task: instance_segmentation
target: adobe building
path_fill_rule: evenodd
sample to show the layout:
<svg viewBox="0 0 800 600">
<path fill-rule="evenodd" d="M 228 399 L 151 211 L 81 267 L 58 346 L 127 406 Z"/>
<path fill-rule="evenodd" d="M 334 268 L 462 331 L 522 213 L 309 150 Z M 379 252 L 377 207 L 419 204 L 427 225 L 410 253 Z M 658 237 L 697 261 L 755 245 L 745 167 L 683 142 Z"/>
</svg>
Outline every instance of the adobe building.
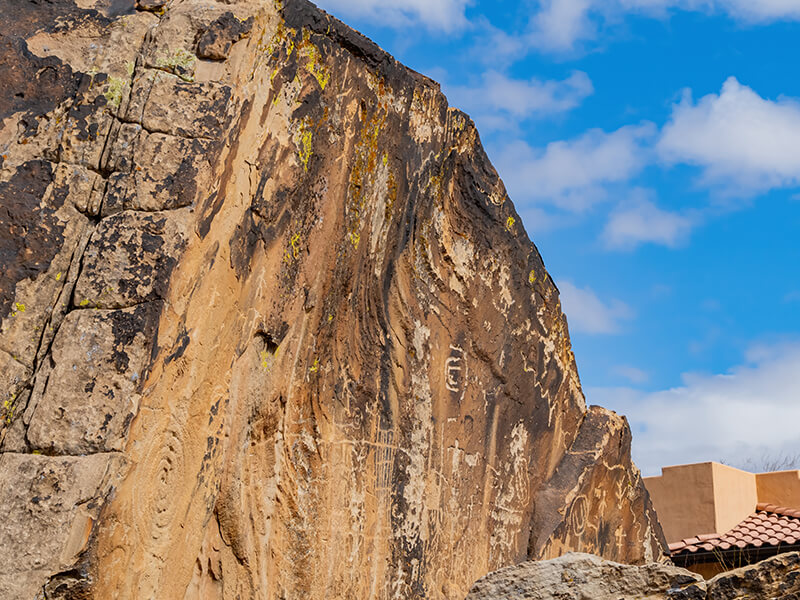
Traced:
<svg viewBox="0 0 800 600">
<path fill-rule="evenodd" d="M 800 470 L 756 474 L 712 462 L 662 468 L 662 476 L 645 478 L 645 484 L 650 494 L 668 542 L 673 561 L 708 578 L 727 570 L 754 563 L 779 553 L 800 550 Z"/>
</svg>

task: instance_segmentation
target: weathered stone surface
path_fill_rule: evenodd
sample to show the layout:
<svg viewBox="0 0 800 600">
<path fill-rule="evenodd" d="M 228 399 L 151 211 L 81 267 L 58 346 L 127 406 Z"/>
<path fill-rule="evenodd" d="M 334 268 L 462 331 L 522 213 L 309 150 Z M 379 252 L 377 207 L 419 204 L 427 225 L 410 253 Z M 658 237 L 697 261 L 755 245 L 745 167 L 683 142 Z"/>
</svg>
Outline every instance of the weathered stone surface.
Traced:
<svg viewBox="0 0 800 600">
<path fill-rule="evenodd" d="M 75 565 L 87 547 L 93 523 L 97 520 L 102 499 L 109 491 L 115 474 L 121 467 L 120 455 L 99 454 L 85 457 L 48 457 L 25 454 L 3 453 L 0 457 L 0 505 L 3 510 L 3 519 L 0 528 L 0 546 L 3 550 L 4 565 L 0 575 L 0 597 L 7 599 L 18 598 L 33 599 L 51 576 Z"/>
<path fill-rule="evenodd" d="M 372 43 L 303 0 L 211 3 L 199 0 L 1 2 L 17 21 L 0 29 L 30 72 L 52 65 L 52 86 L 25 81 L 13 66 L 0 61 L 0 79 L 29 96 L 4 103 L 0 131 L 0 259 L 0 349 L 13 399 L 0 424 L 1 451 L 35 467 L 42 460 L 93 460 L 113 451 L 126 458 L 111 495 L 97 482 L 91 523 L 53 507 L 67 530 L 89 531 L 87 548 L 72 565 L 22 563 L 2 597 L 28 599 L 34 587 L 50 598 L 459 598 L 478 577 L 501 566 L 579 548 L 635 564 L 660 557 L 663 540 L 637 469 L 630 463 L 628 426 L 617 416 L 585 405 L 557 291 L 466 115 L 450 107 L 435 83 L 399 64 Z M 7 524 L 3 534 L 36 545 L 21 517 Z M 61 487 L 52 498 L 67 509 L 80 503 Z M 53 528 L 54 544 L 70 537 Z"/>
<path fill-rule="evenodd" d="M 125 433 L 138 409 L 140 387 L 144 376 L 155 326 L 155 306 L 141 303 L 133 308 L 115 311 L 85 310 L 73 311 L 67 315 L 53 343 L 48 363 L 39 370 L 29 408 L 24 418 L 28 424 L 27 437 L 32 448 L 52 454 L 84 454 L 121 450 Z"/>
<path fill-rule="evenodd" d="M 593 405 L 586 414 L 573 443 L 558 465 L 552 477 L 541 487 L 536 496 L 533 529 L 528 556 L 542 559 L 555 557 L 570 551 L 577 551 L 600 555 L 610 560 L 627 561 L 635 553 L 643 548 L 642 558 L 651 563 L 661 552 L 660 541 L 656 534 L 660 527 L 646 497 L 637 492 L 643 485 L 640 473 L 630 459 L 631 434 L 627 422 L 616 414 Z"/>
<path fill-rule="evenodd" d="M 667 600 L 737 600 L 741 599 L 764 600 L 797 600 L 800 596 L 800 553 L 794 552 L 771 557 L 757 564 L 723 573 L 706 582 L 698 574 L 668 564 L 650 564 L 643 566 L 630 566 L 602 560 L 590 554 L 570 553 L 556 559 L 538 562 L 527 562 L 501 569 L 482 578 L 472 588 L 466 600 Z"/>
<path fill-rule="evenodd" d="M 243 21 L 239 20 L 230 12 L 226 12 L 212 23 L 202 34 L 199 40 L 197 53 L 199 57 L 214 60 L 223 60 L 228 58 L 233 44 L 249 34 L 253 25 L 253 16 Z"/>
<path fill-rule="evenodd" d="M 708 582 L 708 600 L 730 600 L 746 598 L 758 599 L 791 600 L 800 599 L 800 553 L 793 552 L 775 556 L 755 565 L 748 566 L 718 575 Z"/>
<path fill-rule="evenodd" d="M 161 212 L 149 213 L 125 211 L 102 220 L 95 230 L 83 255 L 83 271 L 77 282 L 74 293 L 74 303 L 80 307 L 95 308 L 123 308 L 146 302 L 163 299 L 166 294 L 170 275 L 187 240 L 186 222 L 185 215 L 180 216 Z"/>
<path fill-rule="evenodd" d="M 631 566 L 603 560 L 593 555 L 582 553 L 568 553 L 558 558 L 537 562 L 530 561 L 501 569 L 477 581 L 467 596 L 468 600 L 704 600 L 706 596 L 706 583 L 699 575 L 675 566 L 657 563 L 640 566 Z"/>
</svg>

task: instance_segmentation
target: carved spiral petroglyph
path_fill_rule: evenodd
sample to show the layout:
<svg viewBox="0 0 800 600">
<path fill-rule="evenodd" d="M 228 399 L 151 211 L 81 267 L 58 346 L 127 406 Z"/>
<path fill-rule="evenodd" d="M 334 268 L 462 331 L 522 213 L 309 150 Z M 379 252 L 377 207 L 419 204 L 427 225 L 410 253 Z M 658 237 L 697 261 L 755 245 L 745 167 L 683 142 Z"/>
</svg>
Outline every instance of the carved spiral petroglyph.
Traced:
<svg viewBox="0 0 800 600">
<path fill-rule="evenodd" d="M 137 511 L 140 516 L 138 531 L 143 544 L 158 546 L 162 542 L 166 542 L 166 537 L 178 515 L 179 504 L 174 496 L 175 490 L 180 489 L 180 480 L 184 471 L 185 459 L 182 438 L 183 429 L 174 423 L 159 437 L 154 439 L 145 459 L 142 463 L 142 468 L 146 470 L 146 475 L 140 479 L 148 484 L 137 487 Z"/>
</svg>

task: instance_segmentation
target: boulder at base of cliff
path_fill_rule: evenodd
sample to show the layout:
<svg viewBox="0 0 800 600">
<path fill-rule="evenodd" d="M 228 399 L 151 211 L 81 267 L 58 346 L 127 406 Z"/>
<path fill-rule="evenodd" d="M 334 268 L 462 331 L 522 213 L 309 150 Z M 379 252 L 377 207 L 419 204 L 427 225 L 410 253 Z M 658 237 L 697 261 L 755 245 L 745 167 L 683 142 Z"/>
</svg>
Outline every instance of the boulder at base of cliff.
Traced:
<svg viewBox="0 0 800 600">
<path fill-rule="evenodd" d="M 706 598 L 706 584 L 700 576 L 687 570 L 670 565 L 658 563 L 641 566 L 631 566 L 603 560 L 596 556 L 582 553 L 569 553 L 556 559 L 538 562 L 530 561 L 501 569 L 482 578 L 473 586 L 466 600 L 658 600 L 662 599 L 679 600 L 701 600 Z"/>
<path fill-rule="evenodd" d="M 797 600 L 800 596 L 800 552 L 792 552 L 772 557 L 757 564 L 744 567 L 718 575 L 708 582 L 708 600 L 730 600 L 744 598 L 759 598 L 779 600 Z"/>
<path fill-rule="evenodd" d="M 670 564 L 657 563 L 641 566 L 631 566 L 603 560 L 597 556 L 581 553 L 570 553 L 555 559 L 546 561 L 531 561 L 501 569 L 482 578 L 473 586 L 466 600 L 738 600 L 800 600 L 800 552 L 791 552 L 772 557 L 756 564 L 720 574 L 706 582 L 697 574 Z"/>
</svg>

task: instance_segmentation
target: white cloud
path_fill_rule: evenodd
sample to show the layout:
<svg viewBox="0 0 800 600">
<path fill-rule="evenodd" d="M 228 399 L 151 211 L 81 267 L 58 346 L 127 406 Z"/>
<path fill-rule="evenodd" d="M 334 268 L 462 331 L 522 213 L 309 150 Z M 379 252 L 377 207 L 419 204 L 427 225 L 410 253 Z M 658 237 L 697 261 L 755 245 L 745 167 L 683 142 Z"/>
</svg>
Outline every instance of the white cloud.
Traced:
<svg viewBox="0 0 800 600">
<path fill-rule="evenodd" d="M 602 301 L 589 287 L 580 288 L 568 281 L 561 280 L 556 284 L 559 289 L 563 309 L 567 317 L 569 325 L 571 331 L 592 334 L 611 334 L 619 332 L 622 321 L 632 318 L 633 313 L 629 306 L 618 300 L 613 300 L 607 303 Z"/>
<path fill-rule="evenodd" d="M 627 126 L 610 133 L 592 129 L 575 140 L 553 142 L 543 150 L 535 150 L 522 141 L 513 142 L 500 151 L 496 163 L 512 197 L 521 202 L 531 201 L 548 204 L 573 212 L 583 212 L 606 198 L 606 185 L 626 182 L 643 168 L 650 159 L 646 141 L 654 135 L 655 129 L 650 123 L 637 126 Z"/>
<path fill-rule="evenodd" d="M 795 0 L 720 0 L 719 5 L 727 12 L 736 18 L 747 21 L 800 20 L 800 4 Z"/>
<path fill-rule="evenodd" d="M 571 49 L 576 41 L 593 37 L 594 33 L 594 25 L 589 18 L 589 13 L 595 3 L 591 0 L 542 0 L 541 9 L 532 19 L 530 32 L 528 36 L 533 45 L 546 50 L 563 51 Z"/>
<path fill-rule="evenodd" d="M 484 74 L 480 85 L 474 87 L 460 86 L 444 86 L 451 104 L 470 113 L 473 118 L 482 125 L 488 125 L 488 129 L 505 129 L 516 128 L 521 120 L 539 118 L 569 111 L 577 106 L 594 91 L 591 81 L 585 72 L 576 71 L 564 80 L 524 80 L 512 79 L 501 73 L 490 70 Z"/>
<path fill-rule="evenodd" d="M 633 249 L 645 243 L 675 247 L 686 239 L 695 223 L 694 219 L 678 213 L 663 210 L 648 199 L 648 192 L 644 190 L 634 190 L 631 199 L 619 205 L 611 214 L 602 234 L 602 239 L 607 247 L 615 249 Z"/>
<path fill-rule="evenodd" d="M 800 3 L 796 0 L 540 0 L 538 12 L 532 17 L 529 30 L 525 36 L 530 45 L 544 50 L 562 52 L 571 50 L 577 42 L 596 38 L 598 28 L 601 24 L 620 19 L 626 13 L 633 13 L 662 19 L 672 11 L 700 11 L 712 14 L 725 14 L 741 22 L 752 24 L 784 20 L 800 20 Z"/>
<path fill-rule="evenodd" d="M 396 0 L 389 2 L 385 0 L 316 0 L 319 7 L 338 16 L 349 18 L 359 18 L 398 28 L 407 27 L 422 24 L 432 29 L 450 32 L 463 28 L 468 24 L 465 14 L 465 8 L 472 0 Z"/>
<path fill-rule="evenodd" d="M 710 375 L 686 374 L 680 387 L 652 393 L 646 393 L 628 388 L 587 388 L 587 400 L 602 404 L 628 416 L 634 433 L 633 452 L 635 460 L 646 475 L 658 475 L 662 466 L 715 460 L 739 465 L 766 456 L 800 453 L 800 433 L 796 424 L 800 421 L 800 344 L 784 344 L 770 347 L 762 346 L 754 348 L 748 353 L 747 362 L 722 374 Z"/>
<path fill-rule="evenodd" d="M 800 104 L 790 99 L 775 101 L 763 99 L 749 87 L 742 85 L 732 76 L 725 82 L 719 95 L 711 94 L 694 103 L 688 91 L 681 102 L 674 107 L 671 120 L 664 126 L 657 150 L 668 162 L 683 162 L 703 167 L 706 182 L 721 185 L 732 192 L 737 187 L 743 192 L 751 192 L 772 187 L 800 185 Z"/>
<path fill-rule="evenodd" d="M 650 378 L 649 374 L 645 371 L 635 367 L 627 365 L 620 365 L 613 369 L 614 373 L 636 384 L 645 384 Z"/>
</svg>

